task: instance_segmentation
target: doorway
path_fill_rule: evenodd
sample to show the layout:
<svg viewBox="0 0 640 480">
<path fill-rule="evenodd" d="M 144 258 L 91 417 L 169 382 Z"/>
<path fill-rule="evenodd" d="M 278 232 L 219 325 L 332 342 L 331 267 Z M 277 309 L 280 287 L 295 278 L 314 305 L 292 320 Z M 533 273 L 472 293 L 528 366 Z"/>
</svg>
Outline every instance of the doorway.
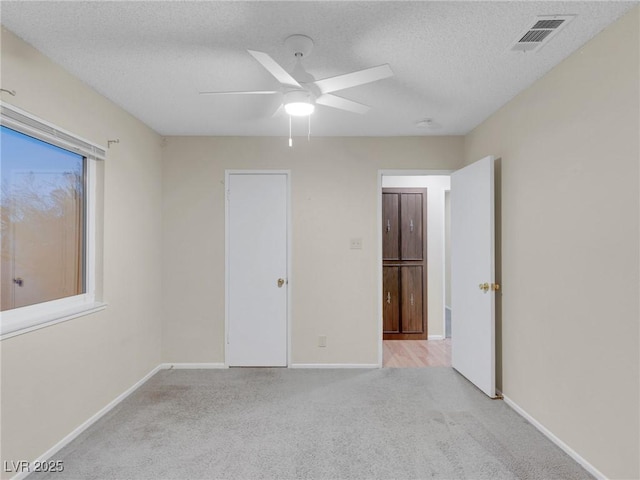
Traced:
<svg viewBox="0 0 640 480">
<path fill-rule="evenodd" d="M 426 240 L 427 202 L 427 188 L 382 188 L 382 204 L 383 226 L 382 234 L 383 270 L 383 340 L 426 340 L 428 335 L 427 316 L 427 244 Z"/>
<path fill-rule="evenodd" d="M 290 263 L 290 184 L 288 171 L 227 171 L 225 180 L 226 192 L 226 301 L 225 305 L 226 323 L 225 362 L 227 366 L 282 367 L 288 364 L 289 327 L 288 322 L 290 307 L 289 295 Z"/>
<path fill-rule="evenodd" d="M 446 230 L 447 222 L 445 204 L 446 195 L 450 187 L 450 171 L 381 171 L 379 177 L 379 190 L 381 201 L 379 216 L 380 228 L 380 290 L 382 294 L 382 312 L 383 324 L 380 335 L 381 366 L 393 368 L 437 366 L 451 366 L 451 340 L 446 335 L 446 311 L 449 306 L 446 302 L 449 286 L 446 271 L 448 248 Z M 385 292 L 390 291 L 392 300 L 394 292 L 389 287 L 389 280 L 393 280 L 393 267 L 389 262 L 389 252 L 384 251 L 384 238 L 388 226 L 383 216 L 385 208 L 385 199 L 384 192 L 417 192 L 419 188 L 425 192 L 424 247 L 424 274 L 422 278 L 424 289 L 423 301 L 425 322 L 424 335 L 417 340 L 409 335 L 388 335 L 389 328 L 402 323 L 402 308 L 400 308 L 400 318 L 398 323 L 385 318 L 385 310 L 396 311 L 385 307 L 394 307 L 388 304 Z M 402 291 L 398 291 L 398 303 L 403 304 Z M 395 268 L 399 270 L 403 267 L 399 264 Z"/>
</svg>

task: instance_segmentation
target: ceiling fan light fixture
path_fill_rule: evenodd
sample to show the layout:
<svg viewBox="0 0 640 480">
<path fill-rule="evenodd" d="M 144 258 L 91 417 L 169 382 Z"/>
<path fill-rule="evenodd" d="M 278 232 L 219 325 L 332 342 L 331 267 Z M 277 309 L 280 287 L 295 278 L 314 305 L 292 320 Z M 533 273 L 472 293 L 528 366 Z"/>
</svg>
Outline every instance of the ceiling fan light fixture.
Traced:
<svg viewBox="0 0 640 480">
<path fill-rule="evenodd" d="M 292 102 L 285 104 L 285 110 L 289 115 L 296 116 L 308 116 L 312 114 L 316 107 L 313 104 L 305 102 Z"/>
<path fill-rule="evenodd" d="M 289 92 L 285 95 L 284 108 L 287 114 L 294 116 L 308 116 L 312 114 L 315 109 L 315 107 L 308 92 L 299 90 Z"/>
</svg>

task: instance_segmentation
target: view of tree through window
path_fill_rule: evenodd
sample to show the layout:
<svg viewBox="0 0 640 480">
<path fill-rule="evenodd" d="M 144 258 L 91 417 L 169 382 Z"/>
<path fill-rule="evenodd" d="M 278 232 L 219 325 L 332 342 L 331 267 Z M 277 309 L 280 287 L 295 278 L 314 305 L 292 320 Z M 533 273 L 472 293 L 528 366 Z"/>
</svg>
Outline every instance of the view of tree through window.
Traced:
<svg viewBox="0 0 640 480">
<path fill-rule="evenodd" d="M 0 302 L 2 311 L 85 293 L 84 263 L 85 221 L 85 157 L 39 140 L 2 126 L 1 130 L 0 183 L 1 239 L 1 279 Z"/>
</svg>

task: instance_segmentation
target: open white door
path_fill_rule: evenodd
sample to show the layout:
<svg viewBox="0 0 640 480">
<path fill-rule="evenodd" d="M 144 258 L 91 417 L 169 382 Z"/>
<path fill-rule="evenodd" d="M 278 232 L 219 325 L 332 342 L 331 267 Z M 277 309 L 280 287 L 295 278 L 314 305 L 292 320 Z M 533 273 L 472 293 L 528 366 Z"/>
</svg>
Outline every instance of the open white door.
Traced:
<svg viewBox="0 0 640 480">
<path fill-rule="evenodd" d="M 288 239 L 288 172 L 227 172 L 227 302 L 226 306 L 227 320 L 226 362 L 228 366 L 287 366 L 287 342 L 288 284 L 287 279 Z"/>
<path fill-rule="evenodd" d="M 494 254 L 494 157 L 489 156 L 453 173 L 451 177 L 451 244 L 452 366 L 490 397 L 495 397 L 495 331 Z"/>
</svg>

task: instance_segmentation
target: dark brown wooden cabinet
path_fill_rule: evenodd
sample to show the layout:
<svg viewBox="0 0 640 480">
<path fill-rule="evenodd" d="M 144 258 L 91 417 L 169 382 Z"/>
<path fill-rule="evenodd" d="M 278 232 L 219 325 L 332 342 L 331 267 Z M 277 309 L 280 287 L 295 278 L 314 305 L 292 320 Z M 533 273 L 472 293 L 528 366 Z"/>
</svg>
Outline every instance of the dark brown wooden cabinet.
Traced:
<svg viewBox="0 0 640 480">
<path fill-rule="evenodd" d="M 400 218 L 401 246 L 401 260 L 406 261 L 423 261 L 423 230 L 422 226 L 423 206 L 423 195 L 415 193 L 403 193 L 399 195 L 401 199 Z"/>
<path fill-rule="evenodd" d="M 401 292 L 400 296 L 402 304 L 401 310 L 402 328 L 402 333 L 409 334 L 423 334 L 426 330 L 423 321 L 423 270 L 422 266 L 404 266 L 400 268 L 400 280 Z"/>
<path fill-rule="evenodd" d="M 383 261 L 383 325 L 384 339 L 427 339 L 426 266 L 426 189 L 385 189 L 383 191 L 382 209 Z"/>
<path fill-rule="evenodd" d="M 400 195 L 395 193 L 383 193 L 383 200 L 382 204 L 383 216 L 383 260 L 400 260 L 400 238 L 399 217 Z"/>
<path fill-rule="evenodd" d="M 383 286 L 384 290 L 383 309 L 383 329 L 385 333 L 400 333 L 400 286 L 399 267 L 395 266 L 383 266 Z"/>
</svg>

